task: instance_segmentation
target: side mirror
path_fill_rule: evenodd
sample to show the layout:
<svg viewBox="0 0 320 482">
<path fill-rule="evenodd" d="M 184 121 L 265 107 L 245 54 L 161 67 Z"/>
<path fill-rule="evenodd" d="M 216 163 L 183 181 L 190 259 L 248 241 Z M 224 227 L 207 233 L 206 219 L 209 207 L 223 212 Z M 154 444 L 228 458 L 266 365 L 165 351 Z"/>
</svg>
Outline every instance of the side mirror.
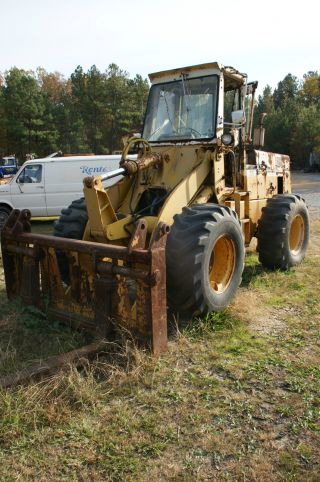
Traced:
<svg viewBox="0 0 320 482">
<path fill-rule="evenodd" d="M 246 120 L 245 113 L 243 110 L 236 110 L 238 111 L 233 111 L 231 114 L 232 119 L 232 123 L 235 124 L 241 125 L 245 124 Z"/>
<path fill-rule="evenodd" d="M 262 113 L 259 118 L 258 125 L 254 130 L 253 143 L 254 147 L 259 149 L 260 148 L 264 146 L 265 130 L 263 126 L 265 118 L 267 115 L 266 113 Z"/>
<path fill-rule="evenodd" d="M 24 184 L 24 176 L 19 176 L 19 179 L 18 177 L 17 181 L 19 184 Z"/>
<path fill-rule="evenodd" d="M 261 127 L 258 127 L 254 129 L 253 143 L 254 147 L 259 149 L 260 148 L 264 146 L 265 128 Z"/>
</svg>

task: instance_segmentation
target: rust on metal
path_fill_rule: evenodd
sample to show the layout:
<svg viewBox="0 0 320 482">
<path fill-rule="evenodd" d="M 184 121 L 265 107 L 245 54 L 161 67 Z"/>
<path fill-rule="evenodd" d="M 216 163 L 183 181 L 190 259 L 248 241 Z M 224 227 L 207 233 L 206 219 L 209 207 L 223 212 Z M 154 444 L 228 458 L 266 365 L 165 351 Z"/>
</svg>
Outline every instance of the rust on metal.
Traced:
<svg viewBox="0 0 320 482">
<path fill-rule="evenodd" d="M 40 297 L 40 287 L 39 266 L 39 262 L 36 258 L 32 257 L 25 257 L 24 261 L 22 265 L 21 284 L 21 296 L 22 300 L 25 304 L 32 305 L 38 305 Z"/>
<path fill-rule="evenodd" d="M 0 387 L 5 388 L 9 388 L 17 385 L 24 384 L 32 380 L 35 381 L 48 376 L 52 375 L 62 368 L 71 364 L 75 365 L 77 367 L 82 366 L 86 359 L 92 357 L 106 348 L 106 341 L 98 341 L 75 350 L 55 356 L 49 357 L 43 364 L 37 364 L 14 373 L 6 375 L 0 378 Z"/>
<path fill-rule="evenodd" d="M 165 350 L 167 345 L 166 283 L 165 262 L 165 248 L 167 235 L 170 229 L 165 223 L 159 223 L 151 241 L 147 247 L 147 221 L 143 219 L 137 220 L 127 247 L 34 234 L 29 229 L 30 211 L 14 211 L 1 232 L 3 261 L 5 272 L 7 292 L 10 299 L 21 297 L 26 304 L 34 304 L 42 308 L 46 307 L 48 320 L 61 320 L 77 328 L 83 328 L 103 338 L 109 338 L 124 327 L 138 344 L 150 347 L 154 354 L 158 354 Z M 56 253 L 64 253 L 64 274 L 62 274 Z"/>
<path fill-rule="evenodd" d="M 154 277 L 154 283 L 148 286 L 145 281 L 137 281 L 137 314 L 138 328 L 143 335 L 148 339 L 152 340 L 152 351 L 157 355 L 167 349 L 167 331 L 166 278 L 165 246 L 170 227 L 164 223 L 159 223 L 150 246 L 149 251 L 151 256 L 150 263 L 150 272 Z M 152 320 L 151 325 L 149 320 Z"/>
<path fill-rule="evenodd" d="M 134 269 L 129 267 L 119 266 L 111 263 L 105 262 L 99 262 L 97 265 L 97 271 L 99 274 L 110 275 L 121 275 L 136 280 L 144 280 L 148 283 L 151 284 L 155 283 L 155 279 L 156 275 L 140 269 Z"/>
<path fill-rule="evenodd" d="M 145 249 L 147 233 L 147 224 L 146 220 L 142 219 L 141 219 L 136 222 L 136 223 L 129 242 L 128 244 L 128 248 L 127 248 L 129 255 L 135 249 Z"/>
<path fill-rule="evenodd" d="M 52 248 L 67 251 L 75 251 L 80 253 L 93 255 L 94 252 L 103 257 L 115 258 L 128 261 L 135 262 L 147 263 L 150 257 L 147 250 L 134 250 L 130 253 L 126 247 L 122 246 L 104 244 L 100 243 L 83 241 L 66 238 L 59 238 L 53 236 L 22 232 L 19 236 L 19 244 L 32 245 L 36 243 L 39 247 L 46 248 Z M 6 240 L 15 243 L 17 241 L 11 230 L 10 232 L 4 227 L 2 231 Z"/>
<path fill-rule="evenodd" d="M 113 294 L 116 287 L 116 280 L 111 276 L 103 276 L 95 277 L 94 283 L 95 295 L 95 326 L 97 334 L 98 334 L 104 338 L 108 336 L 112 333 L 113 329 L 112 316 L 112 304 Z"/>
<path fill-rule="evenodd" d="M 31 232 L 31 223 L 30 225 L 31 214 L 29 210 L 23 210 L 13 209 L 10 214 L 6 223 L 6 229 L 10 229 L 11 235 L 16 236 L 22 232 L 29 233 Z"/>
<path fill-rule="evenodd" d="M 150 167 L 158 167 L 162 164 L 163 160 L 163 156 L 158 153 L 151 153 L 142 157 L 138 161 L 130 160 L 126 160 L 119 165 L 124 169 L 128 175 L 132 175 L 138 172 L 146 169 Z"/>
<path fill-rule="evenodd" d="M 38 257 L 38 254 L 37 254 L 35 249 L 34 248 L 11 245 L 8 245 L 6 249 L 7 249 L 8 252 L 17 254 L 21 254 L 27 257 L 36 258 Z"/>
</svg>

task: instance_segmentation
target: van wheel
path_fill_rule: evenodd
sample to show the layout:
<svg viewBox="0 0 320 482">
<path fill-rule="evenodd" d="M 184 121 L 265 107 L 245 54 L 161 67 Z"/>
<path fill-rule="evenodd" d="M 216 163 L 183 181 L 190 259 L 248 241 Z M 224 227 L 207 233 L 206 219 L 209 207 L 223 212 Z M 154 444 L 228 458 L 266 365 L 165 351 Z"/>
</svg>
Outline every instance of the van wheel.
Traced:
<svg viewBox="0 0 320 482">
<path fill-rule="evenodd" d="M 235 212 L 226 206 L 210 204 L 195 205 L 190 208 L 184 208 L 181 214 L 174 216 L 174 223 L 168 238 L 166 250 L 167 283 L 169 304 L 172 309 L 181 313 L 194 315 L 223 310 L 228 306 L 233 298 L 240 283 L 244 266 L 244 242 L 241 227 Z"/>
<path fill-rule="evenodd" d="M 9 207 L 5 206 L 0 206 L 0 231 L 2 230 L 11 212 L 11 210 Z"/>
<path fill-rule="evenodd" d="M 257 250 L 259 253 L 259 260 L 263 266 L 269 269 L 279 269 L 284 270 L 297 265 L 303 260 L 309 243 L 309 215 L 305 202 L 300 196 L 292 194 L 277 195 L 267 201 L 267 205 L 263 208 L 261 217 L 258 224 L 257 239 L 258 239 Z"/>
<path fill-rule="evenodd" d="M 83 238 L 84 233 L 88 219 L 85 198 L 80 198 L 80 199 L 73 201 L 69 207 L 61 211 L 61 216 L 54 224 L 54 230 L 53 234 L 54 236 L 80 240 Z M 56 254 L 61 276 L 63 282 L 69 284 L 70 280 L 67 257 L 61 250 L 56 250 Z"/>
</svg>

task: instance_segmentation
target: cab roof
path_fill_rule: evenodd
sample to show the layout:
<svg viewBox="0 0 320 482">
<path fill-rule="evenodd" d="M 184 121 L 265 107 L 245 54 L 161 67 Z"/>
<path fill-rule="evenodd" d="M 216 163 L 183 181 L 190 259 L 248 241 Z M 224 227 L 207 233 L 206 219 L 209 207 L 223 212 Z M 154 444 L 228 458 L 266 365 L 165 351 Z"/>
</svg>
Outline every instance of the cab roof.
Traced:
<svg viewBox="0 0 320 482">
<path fill-rule="evenodd" d="M 225 66 L 218 62 L 211 62 L 196 65 L 172 69 L 164 71 L 161 71 L 149 74 L 149 78 L 151 83 L 155 83 L 178 80 L 180 78 L 181 74 L 185 74 L 189 76 L 217 74 L 221 72 L 225 76 L 225 81 L 229 84 L 235 84 L 240 85 L 245 83 L 247 78 L 246 74 L 242 73 L 230 66 Z"/>
</svg>

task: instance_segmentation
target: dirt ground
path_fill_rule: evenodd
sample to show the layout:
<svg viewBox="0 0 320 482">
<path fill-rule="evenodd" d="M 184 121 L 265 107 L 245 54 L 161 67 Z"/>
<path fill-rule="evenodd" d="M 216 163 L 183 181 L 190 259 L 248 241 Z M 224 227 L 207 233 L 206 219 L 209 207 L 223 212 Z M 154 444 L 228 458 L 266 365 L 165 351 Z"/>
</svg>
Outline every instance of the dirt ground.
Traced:
<svg viewBox="0 0 320 482">
<path fill-rule="evenodd" d="M 300 195 L 305 199 L 310 211 L 310 215 L 314 215 L 320 219 L 320 173 L 308 173 L 292 172 L 292 192 Z"/>
<path fill-rule="evenodd" d="M 311 221 L 311 240 L 309 249 L 309 253 L 316 257 L 320 257 L 320 228 L 319 230 L 320 222 L 320 173 L 307 173 L 293 172 L 292 177 L 292 192 L 301 195 L 305 200 L 309 210 Z"/>
</svg>

